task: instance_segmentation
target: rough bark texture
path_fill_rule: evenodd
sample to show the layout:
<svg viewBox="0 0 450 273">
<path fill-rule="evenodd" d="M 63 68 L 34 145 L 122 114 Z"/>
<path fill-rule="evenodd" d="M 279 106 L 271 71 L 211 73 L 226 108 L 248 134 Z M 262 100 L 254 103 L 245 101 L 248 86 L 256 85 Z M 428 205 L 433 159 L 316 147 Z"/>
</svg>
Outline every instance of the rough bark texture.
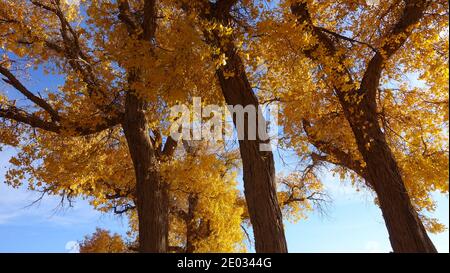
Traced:
<svg viewBox="0 0 450 273">
<path fill-rule="evenodd" d="M 436 252 L 434 245 L 429 238 L 423 225 L 413 207 L 398 166 L 379 124 L 377 110 L 376 97 L 384 64 L 407 40 L 415 24 L 419 22 L 430 2 L 425 0 L 404 0 L 403 11 L 391 31 L 386 36 L 386 41 L 368 63 L 359 89 L 347 91 L 342 91 L 339 85 L 332 86 L 338 97 L 346 118 L 350 125 L 359 149 L 367 166 L 363 174 L 368 183 L 376 192 L 389 234 L 392 247 L 395 252 Z M 297 18 L 299 22 L 308 24 L 312 33 L 317 37 L 318 41 L 326 50 L 318 54 L 328 54 L 344 67 L 343 57 L 336 57 L 336 49 L 335 44 L 321 28 L 314 26 L 308 8 L 308 4 L 302 0 L 291 5 L 291 11 Z M 341 78 L 348 78 L 349 80 L 346 84 L 353 85 L 353 77 L 348 70 L 331 69 Z M 303 53 L 310 58 L 320 62 L 319 58 L 314 57 L 313 51 L 318 50 L 318 45 Z M 347 99 L 346 94 L 349 98 L 354 96 L 363 98 L 361 102 L 354 101 Z"/>
<path fill-rule="evenodd" d="M 388 231 L 392 248 L 396 252 L 425 252 L 430 253 L 437 252 L 416 212 L 412 205 L 410 198 L 406 189 L 399 169 L 393 154 L 386 141 L 385 136 L 378 124 L 376 113 L 367 108 L 363 110 L 365 118 L 356 120 L 346 111 L 348 118 L 357 141 L 358 147 L 367 165 L 366 170 L 367 180 L 377 194 L 378 199 Z M 369 121 L 372 125 L 367 128 L 363 125 L 365 121 Z M 364 108 L 364 103 L 360 106 Z"/>
<path fill-rule="evenodd" d="M 168 190 L 167 186 L 159 176 L 157 160 L 156 161 L 155 152 L 150 139 L 148 126 L 144 111 L 145 109 L 145 103 L 130 91 L 126 98 L 126 106 L 123 127 L 134 167 L 136 179 L 136 190 L 137 208 L 139 223 L 139 248 L 140 252 L 162 253 L 167 252 L 168 214 Z"/>
<path fill-rule="evenodd" d="M 278 203 L 276 192 L 276 180 L 273 155 L 271 151 L 260 151 L 261 141 L 257 136 L 257 140 L 240 140 L 239 145 L 243 166 L 244 192 L 255 239 L 255 246 L 256 252 L 287 252 L 287 246 L 283 226 L 281 210 Z M 251 105 L 259 110 L 259 104 L 246 75 L 244 65 L 233 43 L 233 37 L 227 37 L 223 38 L 215 31 L 210 32 L 205 30 L 204 32 L 207 44 L 220 49 L 227 57 L 226 66 L 219 68 L 216 72 L 226 103 L 233 106 L 238 105 L 246 106 Z M 220 0 L 215 2 L 200 2 L 191 6 L 187 3 L 182 4 L 182 8 L 189 12 L 196 9 L 202 19 L 213 22 L 219 22 L 225 25 L 230 25 L 232 21 L 230 10 L 236 4 L 237 0 Z M 225 78 L 224 71 L 233 72 L 234 76 Z M 246 130 L 248 122 L 246 116 L 244 121 Z"/>
<path fill-rule="evenodd" d="M 138 228 L 139 240 L 139 252 L 165 253 L 168 249 L 168 227 L 169 199 L 168 186 L 160 176 L 159 170 L 159 166 L 157 157 L 159 153 L 152 143 L 150 136 L 150 131 L 147 120 L 145 115 L 146 105 L 145 101 L 137 96 L 135 90 L 128 90 L 125 100 L 125 112 L 123 126 L 124 132 L 132 159 L 136 178 L 136 204 L 139 222 Z M 156 28 L 156 0 L 144 0 L 142 20 L 136 19 L 136 14 L 132 11 L 128 1 L 120 1 L 118 6 L 119 12 L 118 17 L 126 26 L 130 36 L 135 36 L 142 41 L 147 41 L 152 43 L 155 36 Z M 139 82 L 141 75 L 139 69 L 135 68 L 128 71 L 128 79 L 130 87 L 135 82 Z M 149 48 L 150 54 L 153 54 L 153 48 Z M 173 152 L 170 145 L 168 153 Z"/>
<path fill-rule="evenodd" d="M 244 191 L 250 218 L 254 233 L 256 252 L 287 252 L 287 248 L 284 231 L 281 211 L 278 202 L 276 192 L 276 179 L 273 155 L 272 151 L 260 151 L 260 144 L 263 143 L 257 136 L 257 140 L 251 140 L 245 139 L 239 141 L 240 152 L 243 164 L 243 169 Z M 234 48 L 231 45 L 225 55 L 228 57 L 227 65 L 225 69 L 237 73 L 234 77 L 226 78 L 221 69 L 217 73 L 223 93 L 223 94 L 228 105 L 241 105 L 244 107 L 248 105 L 252 105 L 259 109 L 259 103 L 247 79 L 241 59 L 237 54 Z M 245 130 L 248 130 L 247 115 L 245 118 Z"/>
<path fill-rule="evenodd" d="M 385 142 L 374 144 L 372 149 L 364 157 L 367 163 L 367 168 L 370 181 L 373 181 L 372 185 L 378 196 L 380 207 L 382 211 L 390 237 L 389 237 L 392 247 L 395 252 L 420 252 L 433 253 L 437 252 L 424 227 L 411 203 L 410 198 L 403 183 L 398 167 L 389 148 Z"/>
</svg>

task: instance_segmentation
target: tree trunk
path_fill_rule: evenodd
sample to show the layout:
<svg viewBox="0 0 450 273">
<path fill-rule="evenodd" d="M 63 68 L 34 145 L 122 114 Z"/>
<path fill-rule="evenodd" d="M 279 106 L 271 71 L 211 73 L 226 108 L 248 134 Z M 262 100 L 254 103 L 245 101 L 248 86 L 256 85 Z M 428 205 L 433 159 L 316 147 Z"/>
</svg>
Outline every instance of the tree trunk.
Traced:
<svg viewBox="0 0 450 273">
<path fill-rule="evenodd" d="M 270 252 L 277 253 L 287 253 L 287 246 L 284 231 L 281 210 L 278 203 L 276 191 L 276 180 L 274 162 L 272 151 L 260 151 L 261 141 L 256 133 L 256 140 L 240 140 L 239 145 L 243 168 L 244 193 L 254 234 L 256 252 L 266 253 Z M 217 31 L 209 32 L 205 30 L 205 37 L 208 44 L 221 50 L 227 58 L 225 65 L 216 70 L 223 95 L 227 104 L 233 106 L 240 105 L 244 108 L 250 104 L 259 110 L 259 104 L 247 77 L 243 63 L 234 44 L 232 36 L 223 38 Z M 229 12 L 236 1 L 218 1 L 209 3 L 208 11 L 202 9 L 201 16 L 208 21 L 220 22 L 224 25 L 230 25 L 231 19 Z M 248 114 L 245 119 L 245 129 L 244 135 L 248 137 Z M 225 77 L 225 71 L 234 73 L 232 77 Z"/>
<path fill-rule="evenodd" d="M 124 132 L 132 159 L 136 178 L 136 190 L 137 208 L 139 225 L 138 229 L 139 239 L 139 252 L 163 253 L 167 252 L 168 220 L 168 188 L 159 175 L 157 162 L 154 149 L 150 139 L 149 132 L 145 115 L 145 103 L 133 93 L 129 92 L 126 97 L 125 114 L 123 126 Z"/>
<path fill-rule="evenodd" d="M 342 86 L 333 86 L 335 92 L 345 113 L 345 116 L 351 127 L 360 152 L 367 165 L 366 178 L 377 194 L 390 237 L 393 249 L 397 252 L 437 252 L 428 235 L 412 204 L 397 164 L 378 122 L 377 103 L 376 98 L 384 65 L 389 58 L 404 44 L 411 33 L 415 25 L 419 22 L 430 2 L 421 0 L 419 1 L 407 1 L 400 17 L 392 28 L 391 33 L 387 35 L 385 41 L 374 56 L 369 62 L 363 76 L 359 89 L 349 90 L 341 90 Z M 339 66 L 346 67 L 344 55 L 339 54 L 334 42 L 319 28 L 314 25 L 308 9 L 308 4 L 304 1 L 292 2 L 291 10 L 300 22 L 308 24 L 319 42 L 311 49 L 305 50 L 304 54 L 313 60 L 318 60 L 313 53 L 324 54 L 334 58 Z M 348 69 L 340 69 L 332 65 L 332 69 L 335 73 L 334 77 L 343 79 L 347 78 L 346 83 L 350 86 L 354 84 L 352 75 Z M 318 52 L 319 44 L 323 45 L 327 50 Z M 357 100 L 362 97 L 362 101 Z"/>
<path fill-rule="evenodd" d="M 195 242 L 196 238 L 195 237 L 196 229 L 195 216 L 195 212 L 198 201 L 198 199 L 197 195 L 193 194 L 189 194 L 188 199 L 188 210 L 185 221 L 186 221 L 186 253 L 194 253 L 195 249 Z"/>
<path fill-rule="evenodd" d="M 398 166 L 393 154 L 389 147 L 384 134 L 379 126 L 376 116 L 373 110 L 375 106 L 369 107 L 363 102 L 357 112 L 364 113 L 363 118 L 351 118 L 347 110 L 346 113 L 356 139 L 358 147 L 367 165 L 367 176 L 368 181 L 376 192 L 381 210 L 387 227 L 392 248 L 396 252 L 418 252 L 433 253 L 437 252 L 424 227 L 416 211 L 413 207 Z"/>
<path fill-rule="evenodd" d="M 254 233 L 256 252 L 260 252 L 264 253 L 271 252 L 287 252 L 287 248 L 284 231 L 281 211 L 278 202 L 276 192 L 276 179 L 273 155 L 272 151 L 260 151 L 260 144 L 262 143 L 257 134 L 257 140 L 251 140 L 245 139 L 239 141 L 240 152 L 243 164 L 243 171 L 244 191 L 249 214 Z M 228 58 L 226 67 L 217 71 L 217 73 L 224 97 L 228 105 L 242 105 L 244 108 L 248 105 L 252 105 L 259 110 L 259 103 L 248 81 L 242 61 L 235 51 L 234 47 L 230 45 L 226 53 Z M 234 71 L 236 76 L 225 78 L 223 71 Z M 247 136 L 248 122 L 245 122 L 245 136 Z M 246 115 L 245 120 L 249 119 Z"/>
</svg>

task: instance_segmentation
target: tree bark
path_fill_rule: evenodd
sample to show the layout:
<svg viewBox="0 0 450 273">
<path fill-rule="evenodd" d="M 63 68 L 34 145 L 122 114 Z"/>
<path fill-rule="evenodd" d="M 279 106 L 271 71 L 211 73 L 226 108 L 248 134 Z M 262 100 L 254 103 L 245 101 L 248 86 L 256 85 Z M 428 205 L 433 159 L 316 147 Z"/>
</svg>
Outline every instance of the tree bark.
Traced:
<svg viewBox="0 0 450 273">
<path fill-rule="evenodd" d="M 145 105 L 144 101 L 136 96 L 133 92 L 129 92 L 126 97 L 125 106 L 126 107 L 123 125 L 125 135 L 134 167 L 136 179 L 136 190 L 137 208 L 139 223 L 138 229 L 139 239 L 139 252 L 163 253 L 167 252 L 168 222 L 168 188 L 159 175 L 158 165 L 154 149 L 149 134 L 149 130 L 145 114 Z"/>
<path fill-rule="evenodd" d="M 194 194 L 189 194 L 188 199 L 188 210 L 185 221 L 186 223 L 186 253 L 194 253 L 195 249 L 196 232 L 195 213 L 198 201 L 198 196 Z"/>
<path fill-rule="evenodd" d="M 416 211 L 412 205 L 411 200 L 405 186 L 401 173 L 394 156 L 386 141 L 384 134 L 379 126 L 376 116 L 372 109 L 369 109 L 362 103 L 364 118 L 357 120 L 345 111 L 357 141 L 358 148 L 367 164 L 366 169 L 367 180 L 376 192 L 381 210 L 388 230 L 390 242 L 394 252 L 414 252 L 435 253 L 437 251 L 427 234 L 426 230 L 418 216 Z M 363 124 L 371 124 L 371 126 L 363 126 Z"/>
<path fill-rule="evenodd" d="M 262 142 L 257 135 L 255 140 L 244 139 L 239 141 L 239 147 L 243 165 L 244 192 L 255 239 L 255 250 L 262 253 L 273 252 L 287 252 L 287 246 L 284 231 L 281 210 L 278 203 L 276 191 L 276 179 L 273 155 L 272 151 L 261 151 L 259 146 Z M 259 104 L 247 77 L 244 65 L 235 47 L 232 36 L 223 38 L 215 31 L 209 32 L 205 30 L 206 42 L 213 47 L 220 48 L 227 58 L 225 66 L 218 68 L 216 72 L 226 104 L 234 106 L 240 105 L 244 108 L 250 104 L 259 110 Z M 231 21 L 230 10 L 237 1 L 233 0 L 221 0 L 214 2 L 209 2 L 203 6 L 199 4 L 201 17 L 209 21 L 220 22 L 224 25 L 230 25 Z M 244 135 L 248 135 L 248 119 L 246 115 L 244 123 L 245 130 Z M 224 71 L 235 73 L 233 77 L 225 77 Z M 189 12 L 189 5 L 185 5 L 181 7 Z"/>
<path fill-rule="evenodd" d="M 385 37 L 388 42 L 381 45 L 382 54 L 378 50 L 368 64 L 359 88 L 348 91 L 341 90 L 339 85 L 333 87 L 338 97 L 346 118 L 350 125 L 356 140 L 359 152 L 361 153 L 366 164 L 366 178 L 376 192 L 389 234 L 392 247 L 395 252 L 437 252 L 429 237 L 412 204 L 394 156 L 379 125 L 378 119 L 376 97 L 384 64 L 407 40 L 415 24 L 419 22 L 430 2 L 425 0 L 407 0 L 401 15 L 389 34 Z M 291 5 L 291 10 L 300 22 L 308 24 L 318 40 L 327 50 L 319 53 L 331 56 L 344 67 L 343 57 L 337 57 L 335 44 L 322 30 L 314 25 L 309 12 L 307 2 L 299 1 Z M 342 70 L 331 68 L 339 78 L 348 78 L 347 84 L 353 84 L 353 78 L 348 69 Z M 316 57 L 311 53 L 318 49 L 318 45 L 303 53 L 310 58 L 317 61 Z M 350 98 L 361 97 L 361 102 Z"/>
<path fill-rule="evenodd" d="M 255 239 L 255 250 L 262 253 L 273 252 L 287 252 L 287 246 L 284 231 L 281 211 L 278 202 L 276 192 L 276 179 L 273 154 L 272 151 L 260 151 L 260 145 L 262 142 L 257 135 L 257 140 L 248 140 L 247 137 L 243 140 L 239 140 L 239 144 L 240 152 L 243 164 L 243 170 L 244 192 Z M 226 67 L 224 69 L 227 71 L 234 71 L 236 75 L 230 78 L 225 77 L 222 69 L 217 72 L 223 95 L 228 105 L 241 105 L 245 108 L 248 105 L 252 105 L 259 110 L 259 104 L 257 99 L 246 76 L 244 66 L 234 47 L 230 45 L 226 53 L 228 58 Z M 244 135 L 248 136 L 248 116 L 245 116 L 245 131 Z"/>
</svg>

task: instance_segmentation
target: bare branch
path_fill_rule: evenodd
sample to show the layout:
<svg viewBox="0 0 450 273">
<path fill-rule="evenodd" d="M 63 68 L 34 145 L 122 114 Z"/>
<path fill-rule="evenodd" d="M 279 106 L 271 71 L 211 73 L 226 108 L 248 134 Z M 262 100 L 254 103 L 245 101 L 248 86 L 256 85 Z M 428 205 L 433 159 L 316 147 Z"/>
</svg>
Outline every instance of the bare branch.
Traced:
<svg viewBox="0 0 450 273">
<path fill-rule="evenodd" d="M 127 212 L 131 210 L 133 210 L 137 207 L 136 206 L 128 204 L 123 205 L 125 206 L 117 207 L 113 207 L 113 210 L 115 214 L 122 214 Z"/>
<path fill-rule="evenodd" d="M 319 27 L 317 28 L 324 32 L 334 36 L 338 38 L 352 43 L 356 43 L 364 45 L 368 47 L 374 51 L 376 53 L 379 51 L 374 47 L 368 43 L 356 40 L 334 32 L 322 27 Z"/>
</svg>

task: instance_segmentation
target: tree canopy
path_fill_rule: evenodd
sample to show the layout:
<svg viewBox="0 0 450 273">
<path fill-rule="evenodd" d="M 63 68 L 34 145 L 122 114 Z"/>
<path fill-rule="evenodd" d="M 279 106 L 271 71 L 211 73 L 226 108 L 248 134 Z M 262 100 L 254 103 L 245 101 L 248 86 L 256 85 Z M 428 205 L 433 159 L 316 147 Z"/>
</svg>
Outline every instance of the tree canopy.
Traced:
<svg viewBox="0 0 450 273">
<path fill-rule="evenodd" d="M 0 86 L 0 145 L 16 147 L 17 153 L 10 158 L 11 166 L 6 175 L 6 183 L 14 187 L 25 185 L 31 190 L 60 197 L 68 202 L 79 197 L 87 199 L 95 209 L 124 215 L 129 219 L 131 244 L 127 245 L 118 237 L 100 229 L 82 243 L 82 252 L 120 252 L 129 250 L 147 252 L 232 252 L 248 250 L 245 241 L 254 241 L 256 252 L 288 252 L 282 220 L 302 221 L 310 211 L 323 209 L 329 199 L 320 178 L 322 173 L 330 172 L 362 189 L 372 192 L 385 220 L 393 250 L 397 252 L 436 252 L 427 232 L 438 233 L 447 229 L 432 214 L 436 207 L 433 193 L 448 194 L 449 173 L 448 104 L 449 81 L 448 54 L 448 1 L 402 0 L 372 2 L 363 0 L 328 1 L 316 0 L 219 0 L 215 1 L 155 0 L 0 0 L 0 72 L 3 82 Z M 296 171 L 275 170 L 274 151 L 258 149 L 266 141 L 260 137 L 232 141 L 207 139 L 195 140 L 177 139 L 171 136 L 170 127 L 177 119 L 170 115 L 171 106 L 189 104 L 199 96 L 203 105 L 279 106 L 279 124 L 279 149 L 293 151 L 296 156 Z M 243 135 L 249 137 L 249 125 Z M 200 121 L 190 117 L 193 124 Z"/>
</svg>

